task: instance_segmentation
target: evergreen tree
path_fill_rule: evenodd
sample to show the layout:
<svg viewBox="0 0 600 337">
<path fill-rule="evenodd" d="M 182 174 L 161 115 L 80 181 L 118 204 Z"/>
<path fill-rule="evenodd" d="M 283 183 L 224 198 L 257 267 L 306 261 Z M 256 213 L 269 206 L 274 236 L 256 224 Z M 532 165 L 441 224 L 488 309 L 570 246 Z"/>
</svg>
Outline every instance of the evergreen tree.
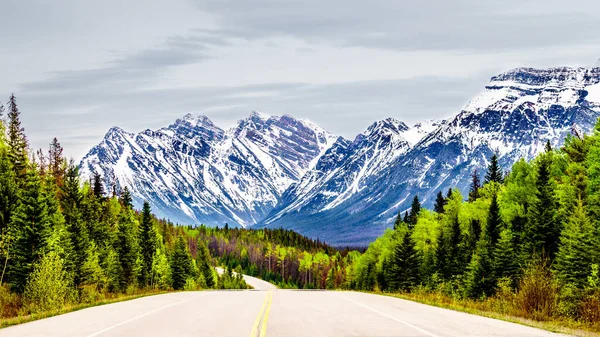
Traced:
<svg viewBox="0 0 600 337">
<path fill-rule="evenodd" d="M 493 258 L 494 276 L 496 279 L 505 278 L 510 278 L 514 281 L 519 270 L 518 255 L 514 245 L 514 233 L 509 229 L 504 229 L 500 234 L 499 240 L 493 252 Z"/>
<path fill-rule="evenodd" d="M 3 135 L 4 131 L 0 125 L 0 234 L 4 233 L 8 228 L 12 213 L 17 203 L 17 195 L 18 191 L 17 186 L 16 179 L 7 148 L 4 142 Z"/>
<path fill-rule="evenodd" d="M 469 253 L 470 252 L 474 252 L 477 246 L 477 244 L 481 238 L 481 231 L 482 233 L 481 222 L 477 219 L 473 219 L 470 221 L 469 228 L 469 233 L 468 240 L 467 244 Z"/>
<path fill-rule="evenodd" d="M 8 104 L 8 134 L 9 156 L 18 181 L 25 181 L 28 159 L 28 143 L 24 131 L 24 129 L 21 125 L 20 114 L 14 94 L 10 97 Z"/>
<path fill-rule="evenodd" d="M 93 178 L 93 193 L 95 196 L 99 198 L 103 198 L 105 194 L 104 186 L 103 184 L 101 175 L 98 173 L 94 173 Z"/>
<path fill-rule="evenodd" d="M 560 232 L 560 227 L 556 219 L 557 204 L 554 195 L 554 190 L 550 175 L 550 171 L 551 159 L 548 153 L 540 156 L 537 165 L 537 173 L 535 198 L 529 210 L 528 221 L 526 228 L 526 254 L 529 255 L 533 253 L 539 254 L 543 254 L 552 259 L 555 255 L 557 250 Z"/>
<path fill-rule="evenodd" d="M 408 211 L 405 211 L 405 212 L 403 220 L 404 223 L 408 223 L 409 221 L 409 215 Z"/>
<path fill-rule="evenodd" d="M 171 264 L 172 281 L 172 285 L 175 290 L 180 290 L 184 288 L 187 279 L 191 276 L 190 265 L 190 257 L 187 250 L 185 242 L 183 237 L 179 237 L 175 245 L 172 257 Z"/>
<path fill-rule="evenodd" d="M 56 184 L 60 189 L 63 185 L 64 177 L 66 173 L 66 165 L 65 160 L 63 156 L 63 149 L 57 138 L 53 138 L 53 140 L 50 144 L 48 154 L 48 167 L 50 173 L 54 178 Z"/>
<path fill-rule="evenodd" d="M 127 186 L 125 186 L 121 195 L 121 201 L 124 207 L 127 208 L 132 208 L 133 206 L 133 202 L 131 194 Z"/>
<path fill-rule="evenodd" d="M 14 258 L 7 270 L 7 275 L 13 289 L 18 292 L 23 292 L 29 275 L 33 270 L 34 265 L 40 257 L 47 244 L 47 239 L 51 236 L 52 226 L 51 219 L 48 213 L 48 208 L 47 201 L 43 192 L 40 178 L 35 168 L 32 168 L 26 171 L 26 181 L 11 220 L 16 231 L 16 237 Z"/>
<path fill-rule="evenodd" d="M 473 174 L 472 175 L 472 180 L 470 188 L 468 202 L 472 202 L 479 198 L 480 196 L 480 191 L 481 185 L 479 176 L 477 170 L 474 170 Z"/>
<path fill-rule="evenodd" d="M 500 233 L 502 229 L 502 219 L 501 219 L 499 206 L 497 200 L 497 195 L 495 192 L 492 196 L 492 198 L 488 214 L 486 229 L 486 240 L 488 240 L 492 249 L 494 248 L 499 239 Z"/>
<path fill-rule="evenodd" d="M 503 173 L 501 167 L 500 167 L 498 162 L 498 158 L 496 154 L 494 154 L 491 158 L 487 173 L 486 172 L 484 183 L 487 184 L 491 182 L 493 182 L 501 184 L 503 181 Z"/>
<path fill-rule="evenodd" d="M 447 242 L 447 252 L 448 250 L 447 259 L 447 277 L 451 277 L 456 275 L 460 275 L 464 271 L 464 267 L 463 263 L 464 259 L 463 254 L 463 240 L 458 217 L 457 213 L 452 219 L 449 230 Z"/>
<path fill-rule="evenodd" d="M 434 207 L 434 211 L 439 214 L 443 214 L 444 212 L 444 206 L 445 206 L 447 201 L 446 200 L 443 195 L 441 191 L 440 190 L 437 194 L 435 203 Z"/>
<path fill-rule="evenodd" d="M 80 190 L 79 172 L 77 166 L 71 161 L 67 169 L 64 183 L 61 194 L 63 196 L 61 202 L 65 224 L 72 244 L 74 254 L 73 267 L 74 279 L 75 285 L 79 285 L 81 281 L 82 267 L 87 258 L 86 252 L 90 243 L 88 229 L 83 220 L 82 211 L 82 196 Z"/>
<path fill-rule="evenodd" d="M 582 202 L 580 201 L 561 233 L 559 249 L 556 258 L 554 266 L 559 276 L 563 281 L 582 287 L 586 285 L 590 266 L 595 263 L 599 263 L 600 257 L 599 255 L 600 243 L 597 230 L 586 214 Z"/>
<path fill-rule="evenodd" d="M 121 289 L 126 289 L 127 286 L 136 283 L 136 262 L 140 257 L 136 229 L 136 223 L 133 212 L 130 210 L 124 210 L 119 217 L 117 232 L 116 250 L 121 267 L 122 273 L 120 280 L 120 285 Z"/>
<path fill-rule="evenodd" d="M 449 188 L 446 195 L 446 201 L 447 203 L 449 199 L 450 200 L 453 194 L 453 192 L 452 188 Z"/>
<path fill-rule="evenodd" d="M 548 153 L 553 151 L 550 141 L 551 140 L 547 140 L 546 144 L 545 145 L 545 152 Z"/>
<path fill-rule="evenodd" d="M 211 262 L 212 258 L 208 249 L 204 242 L 198 239 L 198 250 L 196 259 L 196 263 L 198 267 L 200 273 L 203 277 L 208 288 L 215 288 L 214 274 L 214 270 Z"/>
<path fill-rule="evenodd" d="M 402 240 L 394 249 L 394 253 L 391 262 L 391 277 L 389 277 L 391 289 L 399 289 L 407 292 L 420 282 L 420 274 L 421 258 L 415 247 L 415 243 L 411 237 L 411 233 L 409 230 L 404 233 Z"/>
<path fill-rule="evenodd" d="M 450 273 L 448 268 L 449 264 L 448 262 L 449 252 L 449 243 L 446 238 L 444 226 L 442 226 L 439 233 L 437 237 L 437 244 L 435 250 L 435 265 L 439 275 L 446 279 L 449 278 Z"/>
<path fill-rule="evenodd" d="M 150 281 L 150 274 L 152 266 L 152 261 L 156 248 L 155 237 L 156 237 L 153 224 L 150 205 L 146 200 L 143 205 L 142 216 L 140 227 L 139 244 L 142 261 L 141 280 L 141 284 L 148 285 Z"/>
<path fill-rule="evenodd" d="M 411 205 L 410 213 L 408 217 L 408 222 L 407 222 L 409 229 L 411 229 L 416 225 L 418 218 L 419 213 L 421 210 L 421 205 L 418 196 L 415 196 Z"/>
<path fill-rule="evenodd" d="M 489 242 L 485 240 L 480 240 L 476 251 L 472 256 L 471 261 L 468 266 L 465 276 L 465 291 L 467 296 L 471 298 L 480 298 L 483 296 L 491 296 L 496 285 L 496 278 L 494 277 L 492 261 L 489 250 Z"/>
</svg>

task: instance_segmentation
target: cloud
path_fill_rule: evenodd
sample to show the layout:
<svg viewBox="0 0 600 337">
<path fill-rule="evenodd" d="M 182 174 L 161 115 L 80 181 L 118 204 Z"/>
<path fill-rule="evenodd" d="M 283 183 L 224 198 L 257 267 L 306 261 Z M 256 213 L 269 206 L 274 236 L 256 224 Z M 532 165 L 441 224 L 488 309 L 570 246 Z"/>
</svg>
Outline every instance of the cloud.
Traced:
<svg viewBox="0 0 600 337">
<path fill-rule="evenodd" d="M 569 45 L 598 40 L 600 35 L 600 3 L 581 0 L 568 1 L 556 0 L 516 0 L 494 1 L 466 0 L 449 1 L 445 0 L 403 1 L 375 0 L 371 1 L 349 0 L 322 1 L 318 0 L 292 1 L 268 0 L 243 1 L 229 0 L 194 0 L 195 5 L 201 10 L 214 15 L 218 23 L 231 34 L 246 38 L 263 38 L 277 36 L 290 36 L 314 42 L 334 43 L 340 46 L 358 46 L 399 50 L 493 50 L 540 47 L 559 44 Z"/>
</svg>

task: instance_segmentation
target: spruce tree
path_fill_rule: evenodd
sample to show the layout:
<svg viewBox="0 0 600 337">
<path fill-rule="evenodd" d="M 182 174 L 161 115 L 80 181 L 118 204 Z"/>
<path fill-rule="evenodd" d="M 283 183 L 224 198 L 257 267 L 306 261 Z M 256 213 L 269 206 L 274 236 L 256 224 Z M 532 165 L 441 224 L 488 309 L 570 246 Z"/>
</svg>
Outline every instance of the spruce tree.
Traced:
<svg viewBox="0 0 600 337">
<path fill-rule="evenodd" d="M 586 285 L 590 267 L 593 263 L 598 263 L 600 258 L 599 252 L 600 246 L 600 242 L 597 230 L 588 217 L 581 201 L 579 201 L 577 206 L 567 223 L 561 234 L 559 248 L 554 265 L 558 275 L 563 281 L 582 287 Z"/>
<path fill-rule="evenodd" d="M 13 289 L 19 293 L 24 290 L 29 275 L 33 270 L 34 265 L 41 256 L 47 244 L 47 239 L 51 236 L 52 226 L 51 219 L 48 213 L 48 204 L 42 189 L 40 178 L 35 168 L 33 167 L 26 171 L 26 180 L 20 195 L 17 206 L 12 215 L 11 221 L 17 233 L 15 245 L 14 258 L 7 270 L 7 275 Z"/>
<path fill-rule="evenodd" d="M 54 177 L 55 183 L 60 189 L 63 185 L 66 172 L 66 165 L 65 160 L 63 156 L 63 149 L 57 138 L 53 138 L 52 142 L 50 144 L 48 154 L 48 166 L 50 174 Z"/>
<path fill-rule="evenodd" d="M 407 230 L 404 234 L 402 240 L 394 249 L 394 253 L 391 262 L 391 270 L 390 285 L 392 289 L 397 289 L 405 291 L 409 291 L 420 282 L 420 276 L 421 258 L 415 247 L 415 243 L 411 236 L 411 231 Z"/>
<path fill-rule="evenodd" d="M 156 237 L 153 224 L 150 205 L 146 200 L 143 205 L 140 227 L 139 241 L 141 257 L 142 257 L 142 268 L 140 277 L 141 284 L 145 285 L 149 285 L 153 258 L 156 248 L 155 237 Z"/>
<path fill-rule="evenodd" d="M 486 240 L 488 240 L 492 249 L 494 248 L 499 239 L 500 233 L 502 229 L 502 219 L 501 219 L 499 206 L 497 200 L 497 195 L 495 192 L 492 196 L 492 198 L 488 214 L 487 222 L 486 227 Z"/>
<path fill-rule="evenodd" d="M 9 156 L 17 178 L 22 181 L 25 181 L 28 159 L 28 143 L 24 131 L 24 129 L 21 125 L 20 114 L 14 94 L 10 98 L 8 104 L 8 134 Z"/>
<path fill-rule="evenodd" d="M 552 260 L 557 251 L 560 232 L 561 229 L 556 218 L 556 214 L 557 204 L 555 199 L 553 186 L 550 174 L 550 169 L 551 161 L 550 154 L 544 154 L 539 157 L 537 164 L 537 173 L 535 198 L 529 210 L 528 219 L 525 236 L 526 240 L 526 254 L 530 256 L 532 254 L 543 254 Z"/>
<path fill-rule="evenodd" d="M 70 236 L 70 240 L 72 244 L 74 253 L 73 269 L 75 285 L 80 285 L 82 273 L 82 268 L 87 258 L 86 252 L 90 243 L 89 232 L 87 227 L 83 220 L 82 211 L 82 201 L 83 197 L 80 191 L 80 185 L 79 174 L 77 166 L 71 160 L 66 172 L 64 184 L 61 190 L 62 197 L 61 202 L 65 224 Z"/>
<path fill-rule="evenodd" d="M 135 220 L 133 211 L 126 209 L 119 216 L 117 231 L 117 237 L 115 249 L 117 253 L 121 267 L 122 273 L 120 280 L 121 289 L 125 289 L 136 282 L 136 263 L 140 258 L 138 241 L 136 229 L 137 225 Z"/>
<path fill-rule="evenodd" d="M 403 221 L 404 223 L 408 223 L 409 221 L 409 215 L 408 211 L 405 211 L 404 218 L 403 216 Z"/>
<path fill-rule="evenodd" d="M 179 237 L 175 245 L 172 257 L 171 264 L 171 269 L 172 285 L 175 290 L 181 290 L 185 286 L 187 278 L 190 276 L 190 258 L 183 237 Z"/>
<path fill-rule="evenodd" d="M 127 186 L 125 186 L 122 193 L 120 198 L 121 200 L 121 202 L 125 208 L 132 208 L 133 206 L 133 202 L 131 194 Z"/>
<path fill-rule="evenodd" d="M 10 222 L 12 212 L 17 204 L 18 189 L 15 175 L 9 155 L 8 150 L 3 139 L 3 131 L 0 126 L 0 236 L 7 229 Z"/>
<path fill-rule="evenodd" d="M 518 253 L 515 248 L 514 241 L 514 233 L 509 229 L 504 229 L 500 234 L 499 240 L 493 251 L 493 259 L 494 277 L 497 279 L 508 277 L 514 281 L 519 270 L 518 257 Z"/>
<path fill-rule="evenodd" d="M 103 198 L 105 194 L 104 186 L 103 184 L 101 175 L 98 173 L 94 173 L 93 178 L 93 192 L 95 196 L 99 198 Z"/>
<path fill-rule="evenodd" d="M 483 297 L 492 295 L 496 284 L 496 278 L 494 277 L 493 268 L 489 244 L 488 240 L 479 240 L 477 249 L 472 256 L 471 260 L 466 270 L 465 279 L 465 292 L 468 297 L 477 299 Z"/>
<path fill-rule="evenodd" d="M 450 224 L 447 241 L 447 275 L 445 276 L 450 277 L 461 274 L 464 270 L 464 266 L 463 245 L 463 240 L 458 217 L 457 213 L 453 218 Z"/>
<path fill-rule="evenodd" d="M 498 162 L 498 158 L 496 154 L 494 154 L 491 158 L 485 178 L 484 183 L 487 184 L 491 182 L 493 182 L 501 184 L 503 181 L 503 173 L 501 167 L 500 167 Z"/>
<path fill-rule="evenodd" d="M 443 195 L 441 191 L 440 190 L 437 194 L 435 203 L 434 207 L 434 211 L 439 214 L 443 214 L 444 212 L 444 207 L 446 204 L 446 200 Z"/>
<path fill-rule="evenodd" d="M 411 205 L 410 213 L 408 219 L 409 220 L 407 224 L 408 224 L 409 229 L 411 229 L 416 225 L 418 218 L 419 213 L 421 210 L 421 205 L 418 196 L 415 196 Z"/>
<path fill-rule="evenodd" d="M 477 219 L 473 219 L 470 221 L 469 228 L 469 234 L 467 244 L 469 253 L 470 252 L 471 253 L 475 251 L 478 243 L 481 237 L 482 228 L 481 227 L 481 222 Z"/>
<path fill-rule="evenodd" d="M 204 279 L 208 288 L 215 288 L 214 275 L 214 270 L 212 266 L 212 258 L 209 249 L 203 241 L 199 239 L 198 242 L 198 250 L 196 260 L 198 268 Z"/>
<path fill-rule="evenodd" d="M 398 212 L 396 219 L 394 222 L 393 229 L 395 230 L 399 228 L 402 223 L 402 217 L 400 212 Z"/>
<path fill-rule="evenodd" d="M 481 185 L 479 176 L 477 170 L 474 170 L 473 174 L 472 175 L 472 180 L 470 188 L 468 200 L 469 202 L 473 202 L 474 201 L 480 197 L 480 191 Z"/>
</svg>

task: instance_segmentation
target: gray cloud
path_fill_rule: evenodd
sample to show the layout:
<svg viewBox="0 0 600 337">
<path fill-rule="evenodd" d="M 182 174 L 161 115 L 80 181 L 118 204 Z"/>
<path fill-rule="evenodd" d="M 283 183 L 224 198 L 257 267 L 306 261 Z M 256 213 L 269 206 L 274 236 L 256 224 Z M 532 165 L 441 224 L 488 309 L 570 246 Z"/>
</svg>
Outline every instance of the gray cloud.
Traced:
<svg viewBox="0 0 600 337">
<path fill-rule="evenodd" d="M 353 0 L 338 0 L 324 1 L 316 0 L 294 1 L 264 0 L 245 1 L 229 0 L 192 0 L 198 8 L 216 16 L 222 27 L 227 27 L 228 32 L 247 38 L 262 38 L 274 36 L 290 36 L 315 42 L 324 41 L 344 46 L 358 46 L 402 50 L 432 49 L 437 50 L 461 49 L 476 50 L 493 50 L 540 47 L 552 45 L 568 45 L 600 40 L 600 2 L 581 0 L 568 1 L 558 0 L 507 0 L 503 1 L 453 0 L 398 1 L 380 0 L 367 1 Z"/>
</svg>

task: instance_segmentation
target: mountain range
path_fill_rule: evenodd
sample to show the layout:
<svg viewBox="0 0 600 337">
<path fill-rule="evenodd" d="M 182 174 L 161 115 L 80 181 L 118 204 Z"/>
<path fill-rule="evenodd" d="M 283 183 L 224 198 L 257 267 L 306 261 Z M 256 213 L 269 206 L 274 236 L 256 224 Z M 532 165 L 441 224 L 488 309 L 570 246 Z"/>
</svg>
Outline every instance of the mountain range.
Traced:
<svg viewBox="0 0 600 337">
<path fill-rule="evenodd" d="M 496 152 L 503 168 L 507 169 L 520 158 L 530 159 L 543 150 L 546 140 L 556 148 L 574 128 L 583 133 L 591 131 L 600 114 L 600 68 L 562 68 L 545 69 L 519 68 L 492 77 L 488 85 L 455 116 L 446 120 L 421 122 L 411 126 L 394 118 L 377 121 L 352 140 L 333 135 L 312 122 L 288 116 L 270 116 L 254 112 L 228 130 L 221 129 L 204 116 L 188 114 L 168 127 L 133 134 L 116 127 L 109 130 L 100 144 L 90 150 L 80 163 L 80 173 L 85 177 L 97 172 L 105 178 L 107 185 L 128 186 L 138 207 L 147 199 L 157 214 L 182 224 L 198 224 L 289 228 L 336 245 L 366 245 L 392 225 L 397 213 L 408 209 L 414 195 L 418 195 L 426 206 L 431 206 L 437 192 L 455 187 L 466 193 L 473 170 L 484 171 L 492 154 Z"/>
</svg>

